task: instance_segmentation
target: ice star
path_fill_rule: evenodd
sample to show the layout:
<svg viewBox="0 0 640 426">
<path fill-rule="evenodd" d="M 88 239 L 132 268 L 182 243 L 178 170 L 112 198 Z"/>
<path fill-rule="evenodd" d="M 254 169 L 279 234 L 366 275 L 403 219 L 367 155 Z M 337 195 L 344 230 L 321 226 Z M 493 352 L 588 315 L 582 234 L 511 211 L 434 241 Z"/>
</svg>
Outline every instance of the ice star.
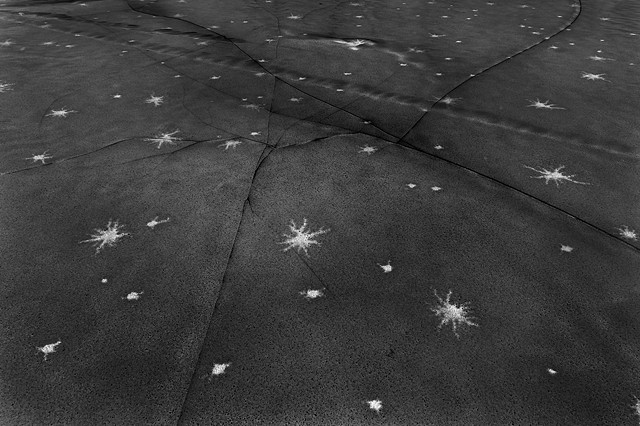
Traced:
<svg viewBox="0 0 640 426">
<path fill-rule="evenodd" d="M 440 304 L 431 310 L 441 319 L 438 329 L 440 329 L 444 325 L 451 323 L 455 335 L 458 339 L 460 337 L 456 328 L 461 324 L 465 324 L 469 326 L 479 326 L 471 320 L 475 319 L 471 317 L 467 303 L 462 303 L 459 305 L 453 304 L 449 301 L 452 293 L 450 289 L 445 300 L 443 300 L 437 293 L 434 289 L 434 293 Z"/>
<path fill-rule="evenodd" d="M 168 133 L 163 133 L 153 138 L 147 138 L 143 139 L 152 143 L 157 143 L 157 149 L 159 149 L 165 144 L 176 145 L 176 141 L 183 140 L 180 138 L 172 136 L 179 132 L 179 130 L 175 130 L 174 132 Z"/>
<path fill-rule="evenodd" d="M 598 80 L 609 81 L 602 76 L 607 74 L 596 74 L 592 73 L 582 72 L 582 74 L 581 78 L 585 78 L 585 79 L 593 81 Z"/>
<path fill-rule="evenodd" d="M 287 17 L 287 19 L 296 20 L 298 20 L 302 18 L 302 16 L 300 15 L 295 15 L 292 13 L 291 12 L 290 16 Z"/>
<path fill-rule="evenodd" d="M 144 292 L 131 292 L 126 296 L 122 298 L 130 301 L 135 300 L 139 300 L 141 296 Z"/>
<path fill-rule="evenodd" d="M 26 158 L 24 159 L 31 160 L 35 163 L 35 162 L 40 161 L 43 163 L 41 164 L 47 164 L 44 162 L 48 159 L 53 158 L 53 157 L 48 155 L 47 152 L 46 150 L 43 154 L 34 155 L 31 157 Z"/>
<path fill-rule="evenodd" d="M 299 103 L 302 99 L 303 98 L 299 98 L 293 97 L 289 99 L 289 101 Z"/>
<path fill-rule="evenodd" d="M 0 42 L 0 47 L 8 47 L 16 43 L 14 43 L 14 42 L 9 39 L 8 39 L 3 42 Z"/>
<path fill-rule="evenodd" d="M 563 252 L 565 252 L 569 253 L 573 251 L 574 250 L 573 247 L 561 244 L 561 248 L 559 249 Z"/>
<path fill-rule="evenodd" d="M 442 99 L 439 101 L 447 105 L 454 105 L 457 101 L 461 99 L 462 98 L 453 98 L 451 97 L 447 96 Z"/>
<path fill-rule="evenodd" d="M 435 186 L 431 187 L 432 190 L 437 192 L 438 191 L 442 190 L 442 188 L 437 186 Z"/>
<path fill-rule="evenodd" d="M 619 232 L 619 235 L 623 237 L 624 238 L 636 241 L 638 238 L 637 232 L 634 230 L 628 228 L 628 226 L 624 225 L 620 228 L 618 228 Z"/>
<path fill-rule="evenodd" d="M 238 145 L 242 143 L 242 141 L 236 140 L 229 140 L 224 143 L 217 146 L 220 147 L 224 147 L 226 152 L 229 148 L 233 148 L 235 149 Z"/>
<path fill-rule="evenodd" d="M 382 405 L 382 401 L 378 399 L 373 400 L 367 401 L 366 402 L 371 410 L 372 410 L 379 414 L 383 406 Z"/>
<path fill-rule="evenodd" d="M 61 340 L 57 341 L 57 342 L 45 345 L 42 347 L 36 347 L 36 349 L 44 354 L 44 360 L 46 361 L 49 354 L 57 352 L 56 351 L 56 347 L 61 344 Z"/>
<path fill-rule="evenodd" d="M 566 109 L 561 107 L 557 107 L 553 104 L 549 104 L 549 100 L 542 102 L 538 99 L 534 100 L 536 101 L 527 100 L 532 103 L 527 107 L 533 107 L 537 109 L 550 109 L 548 110 L 557 109 Z"/>
<path fill-rule="evenodd" d="M 152 229 L 156 228 L 154 227 L 160 224 L 169 222 L 170 220 L 170 218 L 169 217 L 165 219 L 158 221 L 158 216 L 155 217 L 155 218 L 147 223 L 146 226 Z"/>
<path fill-rule="evenodd" d="M 433 38 L 438 38 L 445 37 L 445 35 L 443 34 L 438 34 L 430 33 L 430 37 Z"/>
<path fill-rule="evenodd" d="M 215 363 L 209 375 L 209 380 L 212 380 L 214 376 L 218 376 L 224 374 L 226 370 L 231 364 L 232 363 L 223 363 L 221 364 Z"/>
<path fill-rule="evenodd" d="M 130 234 L 120 232 L 123 226 L 124 225 L 119 225 L 118 221 L 113 222 L 109 219 L 106 229 L 95 229 L 95 234 L 91 234 L 91 239 L 81 241 L 80 243 L 93 243 L 96 248 L 96 255 L 105 247 L 113 247 L 119 239 Z"/>
<path fill-rule="evenodd" d="M 322 290 L 307 289 L 309 290 L 302 291 L 298 294 L 305 296 L 303 297 L 308 300 L 314 299 L 325 296 Z"/>
<path fill-rule="evenodd" d="M 261 132 L 257 131 L 259 132 L 252 132 L 251 131 L 250 136 L 260 136 L 261 134 Z"/>
<path fill-rule="evenodd" d="M 255 110 L 259 110 L 260 108 L 260 106 L 256 104 L 243 104 L 245 105 L 240 105 L 244 108 Z"/>
<path fill-rule="evenodd" d="M 11 85 L 12 87 L 13 83 L 6 83 L 0 82 L 0 93 L 3 93 L 12 90 Z"/>
<path fill-rule="evenodd" d="M 51 112 L 45 116 L 57 117 L 61 117 L 66 118 L 69 113 L 73 113 L 77 111 L 70 110 L 66 110 L 66 108 L 63 108 L 59 110 L 51 110 Z"/>
<path fill-rule="evenodd" d="M 221 78 L 221 76 L 216 76 L 218 75 L 210 77 L 210 79 L 215 80 L 217 80 Z"/>
<path fill-rule="evenodd" d="M 557 371 L 553 369 L 549 368 L 548 367 L 547 371 L 550 375 L 554 375 L 557 374 Z"/>
<path fill-rule="evenodd" d="M 433 149 L 440 150 L 444 149 L 444 147 L 440 145 L 437 145 L 433 147 L 435 148 Z"/>
<path fill-rule="evenodd" d="M 417 185 L 413 183 L 409 183 L 405 185 L 411 189 L 415 188 L 416 186 Z"/>
<path fill-rule="evenodd" d="M 390 263 L 390 260 L 389 260 L 386 265 L 377 264 L 383 271 L 383 273 L 390 273 L 393 269 L 393 268 Z"/>
<path fill-rule="evenodd" d="M 153 94 L 151 94 L 149 98 L 145 100 L 145 103 L 149 104 L 153 104 L 156 108 L 164 102 L 163 98 L 165 97 L 163 96 L 156 96 Z"/>
<path fill-rule="evenodd" d="M 302 249 L 308 257 L 308 248 L 312 245 L 320 245 L 322 244 L 313 239 L 319 235 L 329 232 L 329 229 L 320 228 L 318 231 L 310 232 L 307 229 L 307 219 L 303 218 L 303 223 L 300 228 L 296 228 L 295 222 L 291 219 L 289 227 L 292 234 L 283 234 L 286 240 L 278 244 L 287 244 L 287 247 L 283 251 L 285 252 L 292 248 L 296 248 L 299 253 Z"/>
<path fill-rule="evenodd" d="M 378 150 L 377 148 L 367 145 L 363 146 L 365 147 L 360 147 L 360 151 L 357 152 L 361 153 L 366 153 L 370 155 Z"/>
<path fill-rule="evenodd" d="M 595 61 L 613 61 L 614 59 L 603 57 L 601 57 L 597 55 L 592 55 L 594 56 L 590 56 L 588 59 Z"/>
<path fill-rule="evenodd" d="M 572 180 L 575 175 L 565 175 L 560 171 L 566 166 L 560 166 L 551 171 L 544 168 L 538 169 L 525 165 L 524 167 L 535 171 L 541 174 L 538 176 L 533 176 L 530 178 L 544 179 L 546 185 L 552 180 L 559 188 L 559 184 L 565 182 L 565 181 L 584 185 L 589 185 L 589 183 Z"/>
</svg>

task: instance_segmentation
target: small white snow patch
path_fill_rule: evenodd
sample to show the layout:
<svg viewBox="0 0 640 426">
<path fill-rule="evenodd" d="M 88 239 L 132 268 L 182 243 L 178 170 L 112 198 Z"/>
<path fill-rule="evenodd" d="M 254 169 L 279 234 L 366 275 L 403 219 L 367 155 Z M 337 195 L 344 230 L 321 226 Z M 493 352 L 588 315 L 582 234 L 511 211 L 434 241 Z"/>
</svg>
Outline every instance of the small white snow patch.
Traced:
<svg viewBox="0 0 640 426">
<path fill-rule="evenodd" d="M 382 408 L 383 408 L 382 403 L 382 401 L 378 399 L 376 399 L 374 400 L 366 401 L 366 402 L 371 410 L 372 410 L 379 414 Z"/>
<path fill-rule="evenodd" d="M 232 363 L 223 363 L 221 364 L 215 363 L 211 370 L 209 378 L 213 378 L 213 376 L 218 376 L 224 374 L 226 370 L 231 364 Z"/>
<path fill-rule="evenodd" d="M 383 273 L 390 273 L 393 269 L 393 268 L 390 263 L 390 259 L 385 265 L 378 264 L 378 265 L 383 271 Z"/>
<path fill-rule="evenodd" d="M 160 224 L 169 222 L 171 218 L 167 217 L 166 219 L 160 220 L 158 222 L 158 216 L 155 217 L 155 218 L 146 224 L 146 226 L 152 229 L 156 226 Z"/>
<path fill-rule="evenodd" d="M 301 291 L 299 294 L 305 297 L 304 298 L 308 300 L 315 299 L 320 297 L 324 297 L 324 292 L 320 289 L 316 290 L 312 289 L 307 289 L 309 290 Z"/>
<path fill-rule="evenodd" d="M 571 253 L 574 249 L 573 247 L 566 245 L 562 245 L 561 243 L 561 248 L 559 249 L 563 252 Z"/>
<path fill-rule="evenodd" d="M 126 296 L 122 298 L 130 301 L 135 300 L 139 300 L 141 296 L 144 292 L 131 292 Z"/>
<path fill-rule="evenodd" d="M 56 351 L 56 347 L 61 344 L 61 340 L 57 341 L 57 342 L 45 345 L 42 347 L 36 347 L 36 349 L 44 354 L 44 360 L 46 361 L 49 354 L 57 352 Z"/>
<path fill-rule="evenodd" d="M 557 371 L 553 369 L 549 368 L 548 367 L 547 372 L 551 375 L 556 375 L 557 373 Z"/>
</svg>

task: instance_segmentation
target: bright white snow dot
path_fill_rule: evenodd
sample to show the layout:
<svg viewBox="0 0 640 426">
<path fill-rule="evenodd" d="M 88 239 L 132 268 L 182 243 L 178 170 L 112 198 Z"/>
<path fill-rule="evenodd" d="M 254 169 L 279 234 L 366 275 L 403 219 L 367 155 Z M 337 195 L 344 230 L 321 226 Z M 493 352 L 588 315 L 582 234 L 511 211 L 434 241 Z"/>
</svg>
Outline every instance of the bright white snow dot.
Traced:
<svg viewBox="0 0 640 426">
<path fill-rule="evenodd" d="M 250 135 L 253 136 L 260 136 L 261 134 L 261 132 L 251 132 Z"/>
<path fill-rule="evenodd" d="M 307 289 L 309 290 L 301 291 L 299 294 L 303 295 L 308 300 L 317 298 L 325 296 L 322 290 Z"/>
<path fill-rule="evenodd" d="M 144 292 L 131 292 L 125 297 L 122 298 L 130 301 L 133 300 L 139 300 L 141 296 Z"/>
<path fill-rule="evenodd" d="M 112 222 L 110 219 L 105 230 L 95 229 L 95 233 L 91 235 L 91 239 L 81 241 L 80 243 L 93 243 L 96 248 L 96 255 L 105 247 L 109 247 L 114 246 L 119 239 L 130 234 L 120 232 L 123 225 L 119 225 L 118 221 Z"/>
<path fill-rule="evenodd" d="M 49 114 L 45 115 L 47 116 L 56 117 L 63 117 L 63 118 L 67 117 L 68 114 L 76 112 L 77 111 L 70 110 L 66 110 L 66 108 L 63 108 L 59 110 L 51 110 Z"/>
<path fill-rule="evenodd" d="M 563 252 L 565 252 L 569 253 L 573 251 L 574 250 L 573 247 L 566 245 L 562 245 L 561 243 L 561 248 L 559 249 Z"/>
<path fill-rule="evenodd" d="M 160 224 L 169 222 L 170 220 L 170 218 L 169 217 L 165 219 L 158 221 L 158 216 L 155 217 L 155 218 L 146 224 L 147 226 L 148 227 L 153 229 L 156 226 Z"/>
<path fill-rule="evenodd" d="M 408 187 L 412 189 L 416 187 L 416 184 L 412 183 L 410 183 L 406 185 Z"/>
<path fill-rule="evenodd" d="M 365 147 L 360 147 L 359 153 L 365 153 L 370 155 L 378 150 L 377 148 L 367 145 L 363 146 Z"/>
<path fill-rule="evenodd" d="M 634 404 L 630 406 L 633 408 L 634 414 L 639 417 L 640 417 L 640 399 L 634 396 L 635 400 Z"/>
<path fill-rule="evenodd" d="M 369 406 L 369 408 L 377 413 L 378 413 L 381 411 L 382 407 L 382 401 L 377 399 L 373 400 L 367 401 L 366 402 Z"/>
<path fill-rule="evenodd" d="M 437 192 L 438 191 L 442 190 L 442 188 L 437 186 L 435 186 L 431 187 L 432 190 Z"/>
<path fill-rule="evenodd" d="M 553 369 L 549 368 L 548 367 L 547 371 L 550 375 L 554 375 L 557 374 L 557 371 Z"/>
<path fill-rule="evenodd" d="M 105 284 L 109 281 L 108 280 L 107 278 L 103 278 L 102 280 L 101 278 L 101 283 Z"/>
<path fill-rule="evenodd" d="M 634 240 L 634 241 L 638 239 L 638 236 L 636 231 L 632 229 L 629 229 L 628 226 L 624 225 L 620 228 L 618 228 L 619 232 L 619 235 L 627 239 Z"/>
<path fill-rule="evenodd" d="M 44 354 L 44 360 L 46 361 L 49 354 L 56 352 L 56 347 L 61 344 L 61 341 L 57 341 L 57 342 L 45 345 L 42 347 L 36 347 L 36 349 Z"/>
<path fill-rule="evenodd" d="M 378 265 L 383 271 L 383 273 L 388 273 L 392 271 L 393 269 L 393 268 L 390 263 L 390 259 L 385 265 L 378 264 Z"/>
<path fill-rule="evenodd" d="M 437 293 L 434 289 L 434 293 L 440 303 L 434 308 L 432 310 L 441 320 L 438 329 L 442 329 L 442 326 L 450 323 L 457 338 L 460 338 L 457 329 L 460 324 L 465 324 L 469 326 L 478 326 L 478 324 L 473 322 L 473 318 L 471 317 L 467 303 L 462 303 L 458 305 L 450 302 L 452 292 L 450 289 L 445 300 L 443 300 Z"/>
<path fill-rule="evenodd" d="M 302 249 L 308 257 L 308 248 L 312 245 L 320 245 L 321 243 L 317 242 L 314 238 L 319 235 L 329 232 L 329 229 L 320 228 L 318 231 L 313 232 L 307 231 L 307 219 L 303 218 L 303 223 L 300 228 L 296 228 L 295 222 L 291 219 L 289 227 L 292 234 L 284 234 L 282 235 L 287 238 L 278 244 L 285 244 L 288 246 L 283 251 L 287 251 L 292 248 L 296 248 L 299 253 Z"/>
<path fill-rule="evenodd" d="M 218 376 L 224 374 L 226 370 L 231 364 L 232 363 L 228 363 L 218 364 L 216 362 L 212 368 L 209 378 L 211 379 L 214 376 Z"/>
<path fill-rule="evenodd" d="M 437 145 L 433 147 L 435 148 L 433 149 L 440 150 L 444 149 L 444 147 L 440 145 Z"/>
</svg>

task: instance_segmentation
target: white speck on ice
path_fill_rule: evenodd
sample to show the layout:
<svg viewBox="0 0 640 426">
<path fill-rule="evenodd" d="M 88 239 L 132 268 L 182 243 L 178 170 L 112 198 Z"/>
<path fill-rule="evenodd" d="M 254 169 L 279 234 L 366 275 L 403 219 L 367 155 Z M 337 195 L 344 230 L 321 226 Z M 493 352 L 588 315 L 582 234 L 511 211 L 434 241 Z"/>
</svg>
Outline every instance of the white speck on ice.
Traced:
<svg viewBox="0 0 640 426">
<path fill-rule="evenodd" d="M 170 220 L 169 216 L 165 219 L 158 221 L 158 216 L 155 217 L 155 218 L 146 224 L 146 226 L 152 229 L 156 226 L 160 224 L 169 222 Z"/>
<path fill-rule="evenodd" d="M 589 185 L 589 183 L 572 180 L 575 175 L 565 175 L 560 171 L 566 166 L 560 166 L 551 171 L 544 168 L 538 169 L 525 165 L 524 167 L 535 171 L 541 174 L 538 176 L 531 176 L 531 178 L 544 179 L 546 185 L 552 180 L 559 188 L 559 184 L 565 182 L 565 181 L 584 185 Z"/>
<path fill-rule="evenodd" d="M 0 93 L 3 93 L 12 90 L 11 85 L 12 87 L 13 83 L 6 83 L 0 82 Z"/>
<path fill-rule="evenodd" d="M 469 308 L 465 302 L 458 305 L 450 303 L 451 291 L 450 289 L 445 300 L 443 300 L 434 289 L 434 293 L 440 304 L 431 310 L 441 319 L 438 329 L 440 329 L 444 325 L 451 323 L 455 335 L 458 339 L 460 337 L 458 333 L 457 329 L 460 324 L 465 324 L 471 326 L 478 326 L 478 324 L 473 322 L 473 318 L 470 315 Z"/>
<path fill-rule="evenodd" d="M 107 278 L 103 278 L 102 280 L 101 278 L 101 283 L 105 284 L 109 281 L 108 280 Z"/>
<path fill-rule="evenodd" d="M 61 340 L 57 341 L 57 342 L 45 345 L 42 347 L 36 347 L 36 349 L 44 354 L 44 360 L 46 361 L 49 354 L 57 352 L 56 351 L 56 347 L 61 344 Z"/>
<path fill-rule="evenodd" d="M 151 94 L 150 97 L 145 100 L 145 103 L 152 104 L 156 107 L 160 105 L 164 102 L 163 98 L 165 97 L 163 96 L 156 96 L 153 94 Z"/>
<path fill-rule="evenodd" d="M 561 243 L 561 248 L 559 249 L 563 252 L 571 253 L 574 249 L 573 247 L 566 245 L 562 245 Z"/>
<path fill-rule="evenodd" d="M 32 157 L 24 158 L 27 160 L 32 160 L 34 163 L 38 161 L 41 161 L 42 164 L 46 164 L 46 160 L 54 157 L 48 155 L 46 150 L 43 154 L 33 155 Z"/>
<path fill-rule="evenodd" d="M 636 231 L 628 228 L 628 226 L 624 225 L 620 228 L 618 228 L 619 232 L 619 235 L 627 239 L 634 240 L 634 241 L 638 239 L 638 236 Z"/>
<path fill-rule="evenodd" d="M 412 183 L 410 183 L 406 185 L 408 187 L 412 189 L 416 187 L 416 184 Z"/>
<path fill-rule="evenodd" d="M 303 297 L 308 300 L 315 299 L 320 297 L 324 297 L 324 293 L 321 289 L 317 290 L 311 289 L 307 289 L 309 290 L 302 291 L 298 294 L 305 296 Z"/>
<path fill-rule="evenodd" d="M 547 100 L 543 102 L 538 99 L 534 101 L 528 100 L 532 103 L 527 107 L 533 107 L 537 109 L 547 109 L 551 110 L 558 109 L 566 109 L 561 107 L 557 107 L 553 104 L 549 104 L 549 100 Z"/>
<path fill-rule="evenodd" d="M 295 222 L 291 219 L 289 227 L 292 234 L 283 234 L 286 240 L 278 244 L 287 244 L 287 247 L 283 251 L 287 251 L 292 248 L 296 248 L 299 253 L 302 249 L 308 257 L 308 248 L 312 245 L 320 245 L 322 244 L 313 239 L 319 235 L 329 232 L 329 229 L 320 228 L 318 231 L 310 232 L 307 229 L 307 219 L 303 218 L 303 223 L 300 228 L 296 228 Z"/>
<path fill-rule="evenodd" d="M 126 296 L 122 298 L 130 301 L 135 300 L 139 300 L 141 296 L 144 292 L 131 292 Z"/>
<path fill-rule="evenodd" d="M 554 375 L 557 374 L 557 371 L 553 369 L 549 368 L 548 367 L 547 371 L 550 375 Z"/>
<path fill-rule="evenodd" d="M 370 155 L 378 150 L 377 148 L 367 145 L 363 146 L 365 147 L 360 147 L 359 153 L 365 153 Z"/>
<path fill-rule="evenodd" d="M 157 149 L 160 149 L 164 144 L 175 145 L 177 141 L 181 141 L 183 139 L 173 136 L 180 131 L 176 129 L 174 132 L 168 133 L 164 133 L 157 135 L 153 138 L 147 138 L 143 139 L 152 143 L 157 143 Z"/>
<path fill-rule="evenodd" d="M 431 187 L 432 190 L 437 192 L 438 191 L 442 190 L 442 188 L 437 186 L 435 186 Z"/>
<path fill-rule="evenodd" d="M 232 363 L 225 363 L 219 364 L 215 363 L 209 375 L 209 380 L 211 380 L 214 376 L 218 376 L 224 374 L 226 370 L 231 364 Z"/>
<path fill-rule="evenodd" d="M 119 239 L 130 234 L 120 232 L 123 225 L 119 225 L 118 221 L 112 222 L 110 219 L 105 230 L 95 229 L 95 234 L 91 234 L 91 239 L 81 241 L 80 243 L 94 243 L 96 247 L 96 255 L 105 247 L 109 247 L 114 246 Z"/>
<path fill-rule="evenodd" d="M 220 147 L 224 147 L 226 152 L 230 147 L 231 148 L 235 149 L 236 147 L 242 143 L 242 141 L 236 140 L 229 140 L 224 143 L 217 146 Z"/>
<path fill-rule="evenodd" d="M 378 399 L 376 399 L 374 400 L 366 401 L 366 402 L 371 410 L 372 410 L 379 414 L 382 408 L 383 408 L 382 403 L 382 401 Z"/>
<path fill-rule="evenodd" d="M 63 117 L 63 118 L 67 117 L 67 115 L 71 113 L 75 113 L 77 111 L 70 110 L 66 110 L 66 108 L 61 108 L 63 109 L 55 110 L 51 110 L 49 114 L 45 115 L 47 116 L 56 117 Z"/>
<path fill-rule="evenodd" d="M 393 268 L 390 263 L 390 259 L 385 265 L 377 264 L 383 271 L 383 273 L 390 273 L 393 269 Z"/>
</svg>

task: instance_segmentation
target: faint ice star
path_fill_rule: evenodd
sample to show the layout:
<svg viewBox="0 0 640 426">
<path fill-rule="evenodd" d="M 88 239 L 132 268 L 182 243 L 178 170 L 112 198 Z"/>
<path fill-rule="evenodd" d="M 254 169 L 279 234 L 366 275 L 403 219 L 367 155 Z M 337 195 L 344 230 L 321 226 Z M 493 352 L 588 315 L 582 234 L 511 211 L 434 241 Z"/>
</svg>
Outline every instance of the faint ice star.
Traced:
<svg viewBox="0 0 640 426">
<path fill-rule="evenodd" d="M 454 98 L 447 96 L 442 99 L 439 101 L 447 105 L 454 105 L 456 102 L 462 98 Z"/>
<path fill-rule="evenodd" d="M 632 406 L 631 404 L 631 408 L 633 408 L 634 414 L 640 418 L 640 399 L 639 399 L 635 396 L 634 395 L 635 401 L 635 402 Z"/>
<path fill-rule="evenodd" d="M 564 108 L 555 106 L 554 104 L 550 104 L 548 99 L 547 100 L 543 102 L 538 99 L 534 100 L 536 101 L 527 100 L 532 103 L 527 107 L 533 107 L 537 109 L 547 109 L 551 110 L 556 109 L 566 109 Z"/>
<path fill-rule="evenodd" d="M 588 59 L 595 61 L 601 61 L 614 60 L 614 59 L 603 57 L 601 57 L 597 55 L 592 55 L 594 56 L 590 56 Z"/>
<path fill-rule="evenodd" d="M 143 139 L 152 143 L 157 143 L 157 149 L 159 149 L 165 144 L 176 145 L 176 141 L 180 141 L 183 139 L 176 137 L 172 136 L 179 132 L 179 130 L 175 130 L 174 132 L 168 133 L 163 133 L 153 138 L 147 138 Z"/>
<path fill-rule="evenodd" d="M 619 235 L 627 239 L 634 240 L 634 241 L 638 239 L 638 236 L 636 231 L 632 229 L 628 229 L 630 228 L 624 224 L 621 228 L 618 228 L 619 232 Z"/>
<path fill-rule="evenodd" d="M 132 292 L 128 294 L 124 297 L 121 299 L 125 299 L 130 301 L 135 300 L 139 300 L 141 296 L 144 292 Z"/>
<path fill-rule="evenodd" d="M 393 268 L 390 263 L 390 259 L 385 265 L 377 264 L 383 271 L 383 273 L 390 273 L 393 269 Z"/>
<path fill-rule="evenodd" d="M 77 111 L 70 110 L 66 110 L 66 108 L 61 108 L 63 109 L 55 110 L 51 110 L 49 114 L 45 115 L 47 116 L 56 117 L 67 117 L 68 114 L 76 112 Z"/>
<path fill-rule="evenodd" d="M 366 402 L 371 410 L 372 410 L 379 414 L 379 413 L 383 407 L 382 405 L 382 401 L 378 399 L 376 399 L 374 400 L 366 401 Z"/>
<path fill-rule="evenodd" d="M 602 76 L 607 75 L 603 73 L 601 74 L 596 74 L 592 73 L 582 72 L 582 74 L 581 78 L 585 78 L 585 79 L 593 81 L 598 80 L 609 81 Z"/>
<path fill-rule="evenodd" d="M 431 187 L 432 190 L 437 192 L 438 191 L 442 190 L 442 188 L 437 186 L 435 186 Z"/>
<path fill-rule="evenodd" d="M 561 244 L 561 248 L 559 249 L 563 252 L 565 252 L 569 253 L 573 251 L 574 250 L 573 247 L 566 245 Z"/>
<path fill-rule="evenodd" d="M 12 90 L 11 86 L 13 86 L 13 83 L 6 83 L 0 82 L 0 93 L 3 93 Z"/>
<path fill-rule="evenodd" d="M 547 371 L 550 375 L 554 375 L 557 374 L 557 371 L 553 369 L 549 368 L 548 367 Z"/>
<path fill-rule="evenodd" d="M 169 222 L 170 220 L 170 218 L 169 217 L 165 219 L 158 221 L 158 216 L 155 217 L 155 218 L 147 223 L 146 226 L 152 229 L 156 228 L 154 227 L 160 224 Z"/>
<path fill-rule="evenodd" d="M 31 160 L 35 163 L 35 162 L 40 161 L 43 163 L 41 164 L 47 164 L 44 162 L 48 159 L 53 158 L 53 157 L 48 155 L 47 152 L 46 150 L 43 154 L 34 155 L 31 157 L 26 158 L 24 159 Z"/>
<path fill-rule="evenodd" d="M 377 148 L 367 145 L 363 146 L 365 147 L 360 147 L 359 153 L 365 153 L 370 155 L 378 150 Z"/>
<path fill-rule="evenodd" d="M 124 234 L 120 232 L 123 226 L 124 225 L 119 225 L 118 221 L 113 222 L 109 219 L 106 229 L 95 229 L 95 234 L 91 234 L 91 239 L 81 241 L 80 243 L 93 243 L 96 248 L 96 255 L 105 247 L 113 247 L 119 239 L 130 234 L 125 232 Z"/>
<path fill-rule="evenodd" d="M 57 352 L 56 351 L 56 347 L 61 344 L 61 340 L 57 341 L 57 342 L 45 345 L 42 347 L 36 347 L 36 349 L 44 354 L 44 360 L 46 361 L 49 354 Z"/>
<path fill-rule="evenodd" d="M 287 17 L 287 19 L 298 20 L 302 18 L 302 16 L 300 15 L 295 15 L 292 13 L 291 12 L 290 16 Z"/>
<path fill-rule="evenodd" d="M 292 234 L 283 234 L 286 240 L 278 244 L 287 244 L 287 247 L 283 251 L 287 251 L 292 248 L 296 248 L 299 253 L 302 249 L 308 257 L 308 248 L 312 245 L 320 245 L 322 244 L 313 239 L 319 235 L 327 233 L 329 229 L 320 228 L 318 231 L 310 232 L 307 229 L 307 219 L 303 218 L 303 223 L 300 228 L 296 228 L 295 222 L 291 219 L 289 227 Z"/>
<path fill-rule="evenodd" d="M 0 43 L 0 47 L 7 47 L 12 45 L 15 44 L 12 40 L 8 39 Z"/>
<path fill-rule="evenodd" d="M 541 174 L 538 176 L 533 176 L 530 178 L 544 179 L 546 185 L 552 180 L 559 188 L 559 184 L 565 181 L 585 185 L 589 185 L 589 183 L 572 180 L 575 175 L 565 175 L 560 171 L 566 166 L 560 166 L 551 171 L 544 168 L 538 169 L 525 165 L 524 167 L 535 171 Z"/>
<path fill-rule="evenodd" d="M 465 324 L 471 326 L 478 326 L 478 324 L 473 322 L 473 318 L 469 316 L 470 314 L 467 303 L 461 303 L 460 305 L 452 304 L 450 300 L 452 292 L 450 289 L 445 300 L 444 300 L 438 295 L 436 290 L 433 291 L 440 304 L 431 310 L 441 319 L 438 329 L 440 329 L 444 325 L 451 323 L 455 335 L 458 339 L 460 337 L 456 328 L 461 324 Z"/>
<path fill-rule="evenodd" d="M 220 147 L 224 147 L 226 152 L 229 148 L 235 148 L 242 143 L 242 141 L 236 140 L 229 140 L 224 143 L 217 146 Z"/>
<path fill-rule="evenodd" d="M 310 300 L 325 296 L 322 290 L 308 289 L 309 290 L 301 291 L 299 294 L 304 296 L 305 299 Z"/>
<path fill-rule="evenodd" d="M 165 97 L 163 96 L 156 96 L 153 94 L 151 94 L 149 98 L 145 100 L 145 103 L 152 104 L 156 107 L 160 105 L 164 102 L 163 98 Z"/>
<path fill-rule="evenodd" d="M 223 363 L 221 364 L 215 363 L 209 375 L 209 380 L 211 380 L 214 376 L 218 376 L 224 374 L 226 370 L 231 364 L 232 363 Z"/>
</svg>

